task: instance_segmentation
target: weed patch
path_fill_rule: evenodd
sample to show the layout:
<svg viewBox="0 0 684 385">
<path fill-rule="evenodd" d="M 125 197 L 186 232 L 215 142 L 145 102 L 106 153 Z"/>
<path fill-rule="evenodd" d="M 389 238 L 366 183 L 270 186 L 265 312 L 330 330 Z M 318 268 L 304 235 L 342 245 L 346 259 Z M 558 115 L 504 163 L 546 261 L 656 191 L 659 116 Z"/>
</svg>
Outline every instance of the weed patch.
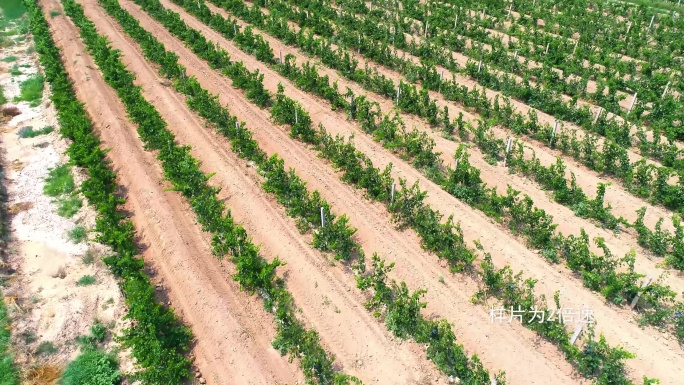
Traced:
<svg viewBox="0 0 684 385">
<path fill-rule="evenodd" d="M 84 241 L 87 237 L 87 230 L 82 226 L 78 226 L 73 229 L 74 230 L 69 231 L 68 236 L 71 241 L 75 243 L 80 243 Z"/>
<path fill-rule="evenodd" d="M 34 130 L 32 126 L 24 126 L 18 131 L 18 135 L 22 138 L 33 138 L 37 136 L 44 135 L 48 134 L 54 131 L 54 126 L 47 126 L 43 128 L 38 130 Z"/>
<path fill-rule="evenodd" d="M 20 84 L 20 96 L 14 99 L 17 101 L 25 101 L 30 102 L 30 106 L 34 107 L 41 103 L 40 102 L 42 98 L 44 87 L 44 79 L 42 74 L 36 74 L 27 79 Z"/>
</svg>

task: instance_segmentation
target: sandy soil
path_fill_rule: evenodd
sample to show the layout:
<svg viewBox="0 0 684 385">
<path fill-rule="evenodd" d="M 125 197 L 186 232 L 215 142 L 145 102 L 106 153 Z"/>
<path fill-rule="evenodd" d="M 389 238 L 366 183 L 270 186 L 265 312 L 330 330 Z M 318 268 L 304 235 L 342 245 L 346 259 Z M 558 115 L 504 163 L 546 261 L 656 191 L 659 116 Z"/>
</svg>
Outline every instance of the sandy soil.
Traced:
<svg viewBox="0 0 684 385">
<path fill-rule="evenodd" d="M 512 263 L 516 269 L 522 266 L 529 275 L 546 277 L 540 284 L 540 290 L 550 294 L 560 285 L 563 291 L 564 298 L 576 298 L 583 303 L 590 303 L 603 314 L 599 319 L 609 319 L 622 326 L 618 331 L 606 329 L 609 339 L 624 341 L 630 349 L 636 349 L 640 359 L 630 362 L 630 367 L 639 372 L 652 373 L 656 369 L 660 378 L 671 378 L 671 367 L 651 358 L 661 353 L 673 361 L 679 359 L 677 354 L 667 348 L 658 340 L 662 336 L 651 330 L 640 330 L 631 324 L 631 317 L 625 312 L 606 306 L 592 294 L 586 293 L 579 283 L 573 280 L 568 272 L 551 267 L 528 251 L 509 236 L 496 229 L 482 236 L 482 229 L 492 227 L 488 220 L 447 196 L 438 188 L 428 182 L 398 158 L 388 154 L 367 138 L 357 136 L 357 146 L 372 158 L 380 167 L 392 161 L 397 167 L 396 175 L 409 176 L 409 181 L 420 179 L 423 186 L 427 186 L 431 203 L 445 213 L 458 212 L 464 224 L 464 230 L 468 239 L 482 238 L 484 244 L 490 246 L 498 264 L 506 260 Z M 152 26 L 150 28 L 172 49 L 181 55 L 181 59 L 206 88 L 218 88 L 221 83 L 214 75 L 207 75 L 203 69 L 207 66 L 186 53 L 184 47 L 170 37 L 162 38 L 165 33 Z M 307 105 L 314 118 L 314 124 L 320 121 L 335 132 L 349 134 L 349 124 L 331 114 L 312 98 L 304 94 L 299 95 L 296 90 L 292 90 L 290 95 Z M 220 87 L 222 93 L 221 98 L 236 104 L 236 115 L 242 113 L 242 101 L 226 95 L 231 92 L 224 87 Z M 247 58 L 243 61 L 250 68 L 259 68 L 259 64 Z M 239 52 L 230 50 L 231 54 L 238 60 L 242 59 Z M 355 218 L 355 209 L 351 207 L 345 211 Z M 286 153 L 291 153 L 296 150 L 291 146 L 285 146 Z M 126 8 L 132 11 L 137 7 L 124 2 Z M 364 238 L 365 228 L 360 227 L 359 238 Z M 279 79 L 265 80 L 267 84 L 277 83 Z M 146 20 L 145 16 L 135 13 L 139 19 Z M 310 165 L 303 168 L 296 167 L 298 171 L 305 173 L 304 169 Z M 444 304 L 440 304 L 438 311 L 443 312 Z M 289 158 L 282 152 L 287 164 Z M 268 78 L 273 76 L 265 69 Z M 338 191 L 331 186 L 325 189 Z M 257 133 L 256 138 L 262 141 L 261 136 Z M 554 288 L 547 287 L 548 281 L 554 281 L 549 285 Z M 418 274 L 414 271 L 410 271 L 413 276 Z M 256 127 L 259 132 L 264 128 Z M 337 201 L 330 199 L 337 206 Z M 331 192 L 322 191 L 325 195 Z M 506 356 L 505 360 L 513 359 Z M 467 333 L 473 333 L 472 329 Z"/>
<path fill-rule="evenodd" d="M 538 207 L 545 210 L 554 217 L 559 225 L 558 230 L 565 234 L 579 234 L 580 228 L 584 228 L 592 236 L 603 236 L 616 254 L 624 255 L 632 248 L 638 251 L 639 255 L 650 256 L 650 252 L 643 249 L 636 241 L 636 234 L 632 231 L 618 235 L 596 226 L 593 222 L 576 217 L 570 209 L 557 204 L 544 192 L 539 190 L 538 185 L 523 177 L 502 172 L 501 167 L 488 164 L 481 153 L 475 149 L 471 151 L 471 162 L 482 171 L 481 176 L 489 186 L 496 186 L 499 191 L 505 191 L 508 185 L 531 196 Z M 437 144 L 435 150 L 441 152 L 442 160 L 449 165 L 453 164 L 452 154 L 454 154 L 459 144 L 445 139 L 439 134 L 425 128 L 428 124 L 413 117 L 405 114 L 401 114 L 407 125 L 417 127 L 422 131 L 427 132 Z M 357 85 L 339 76 L 336 72 L 321 66 L 318 72 L 330 77 L 331 82 L 337 82 L 340 89 L 350 88 L 355 92 L 359 92 L 368 96 L 370 100 L 380 103 L 384 111 L 391 111 L 393 107 L 392 102 L 373 94 L 368 94 Z M 211 40 L 227 45 L 226 41 L 196 20 L 187 15 L 178 7 L 166 1 L 165 5 L 182 14 L 185 20 L 194 28 L 200 28 Z M 662 260 L 658 258 L 650 261 L 645 258 L 639 258 L 637 264 L 637 270 L 656 277 L 664 272 L 657 266 Z M 298 51 L 284 45 L 268 35 L 261 33 L 264 38 L 268 40 L 275 51 L 283 50 L 289 54 L 295 54 L 299 63 L 303 62 L 308 59 Z M 673 289 L 678 292 L 684 288 L 680 273 L 668 276 L 665 282 L 673 285 Z M 631 219 L 637 219 L 633 210 L 626 211 L 622 210 L 619 214 Z M 608 195 L 614 196 L 616 188 L 610 188 Z M 638 203 L 646 205 L 636 198 L 632 206 Z M 658 218 L 651 218 L 651 227 Z M 215 7 L 211 7 L 215 12 L 222 12 Z M 589 195 L 593 195 L 595 190 L 588 190 Z M 619 196 L 619 200 L 624 201 L 627 197 Z M 259 66 L 260 71 L 265 70 Z M 653 214 L 653 209 L 648 212 Z M 625 195 L 632 197 L 629 193 Z"/>
<path fill-rule="evenodd" d="M 181 55 L 181 62 L 188 66 L 188 70 L 200 80 L 204 86 L 215 92 L 219 88 L 222 92 L 221 97 L 222 101 L 231 101 L 231 110 L 235 110 L 239 117 L 247 122 L 249 127 L 258 127 L 256 136 L 268 152 L 277 152 L 285 158 L 287 164 L 295 166 L 298 171 L 309 168 L 302 176 L 313 188 L 322 187 L 321 191 L 330 203 L 356 218 L 366 218 L 363 227 L 359 226 L 359 238 L 365 246 L 367 238 L 374 239 L 375 244 L 368 245 L 368 251 L 381 250 L 389 255 L 404 259 L 410 256 L 414 257 L 413 250 L 417 254 L 425 255 L 420 249 L 417 241 L 408 243 L 402 240 L 406 236 L 397 232 L 388 226 L 389 218 L 382 208 L 376 207 L 365 202 L 358 192 L 340 182 L 335 175 L 314 153 L 300 149 L 285 133 L 278 129 L 274 129 L 268 121 L 268 115 L 241 100 L 241 95 L 232 90 L 228 82 L 210 70 L 206 65 L 190 55 L 186 55 L 184 49 L 181 44 L 175 43 L 168 39 L 174 50 Z M 442 303 L 431 299 L 439 297 L 426 298 L 433 306 L 428 310 L 436 315 L 443 315 L 442 307 L 447 307 L 448 320 L 463 320 L 463 323 L 456 321 L 460 339 L 460 329 L 465 323 L 472 324 L 478 321 L 486 325 L 488 321 L 488 312 L 484 309 L 475 307 L 469 303 L 469 297 L 473 290 L 457 295 L 458 290 L 453 291 L 437 290 L 438 285 L 445 286 L 438 283 L 438 275 L 434 273 L 421 273 L 432 277 L 427 282 L 427 277 L 423 282 L 414 278 L 409 284 L 417 283 L 423 285 L 430 285 L 430 288 L 435 287 L 435 294 L 444 293 L 449 296 L 447 300 L 442 297 Z M 288 270 L 288 285 L 303 308 L 304 315 L 308 318 L 311 311 L 307 309 L 310 301 L 302 304 L 301 298 L 307 298 L 303 288 L 298 287 L 297 276 L 299 269 L 307 271 L 308 287 L 311 287 L 311 279 L 317 283 L 320 297 L 322 281 L 311 277 L 317 269 L 306 269 L 304 262 L 298 257 L 287 254 L 278 253 L 278 255 L 288 255 L 288 260 L 293 259 L 289 266 L 296 266 L 296 270 Z M 533 377 L 532 372 L 541 370 L 555 378 L 559 378 L 558 383 L 574 383 L 568 375 L 555 372 L 555 365 L 549 365 L 540 353 L 528 348 L 524 348 L 526 352 L 517 356 L 521 358 L 526 357 L 528 362 L 537 362 L 538 365 L 523 364 L 529 368 L 526 372 L 528 379 Z M 188 136 L 188 143 L 197 148 L 203 148 L 202 153 L 197 154 L 198 158 L 204 160 L 203 164 L 210 164 L 214 167 L 219 167 L 216 178 L 223 175 L 221 164 L 226 161 L 214 161 L 211 157 L 214 150 L 208 151 L 216 144 L 203 146 L 193 136 Z M 492 334 L 501 335 L 505 329 L 497 325 L 488 325 L 484 334 L 471 335 L 460 341 L 469 346 L 476 347 L 480 355 L 477 338 L 481 341 L 490 333 L 489 338 L 493 338 Z M 487 357 L 494 357 L 502 362 L 514 361 L 504 367 L 490 366 L 494 370 L 505 369 L 513 375 L 522 376 L 514 370 L 516 363 L 519 367 L 523 362 L 519 359 L 508 357 L 502 357 L 496 352 L 484 353 Z M 348 338 L 348 332 L 334 330 L 335 334 L 334 341 L 341 346 L 331 348 L 334 353 L 336 349 L 343 349 L 345 345 L 353 344 L 358 346 L 358 339 Z M 376 363 L 373 359 L 369 364 L 362 360 L 364 368 L 356 368 L 357 371 L 374 373 L 385 367 L 394 365 L 384 357 L 381 362 Z M 244 221 L 248 228 L 255 226 L 254 238 L 259 240 L 258 235 L 261 230 L 257 226 L 269 223 L 269 238 L 273 238 L 273 222 L 252 219 Z M 335 305 L 348 323 L 355 318 L 345 310 L 339 300 L 332 296 L 333 291 L 325 293 L 331 304 Z M 352 277 L 337 271 L 334 275 L 347 289 L 354 285 Z M 325 341 L 331 333 L 327 327 L 321 327 L 323 321 L 312 321 Z M 407 276 L 415 276 L 415 263 L 413 267 L 408 263 L 402 265 L 401 271 Z M 283 246 L 274 244 L 269 239 L 261 242 L 264 246 L 264 250 Z M 519 338 L 518 333 L 509 331 L 502 339 L 507 340 L 514 340 Z M 431 271 L 444 271 L 426 258 L 426 266 L 430 266 Z M 153 85 L 154 81 L 144 81 L 142 69 L 137 72 L 138 78 L 146 84 Z M 214 136 L 212 143 L 224 143 L 223 149 L 228 148 L 224 140 Z M 310 305 L 316 308 L 315 312 L 320 312 L 321 302 L 315 302 Z M 140 14 L 135 14 L 147 27 L 147 18 Z M 372 375 L 360 377 L 365 381 L 376 381 Z M 464 306 L 469 306 L 474 312 L 464 314 L 463 310 Z M 241 211 L 238 207 L 233 207 L 233 213 L 237 218 Z M 256 211 L 250 211 L 249 217 L 263 215 Z M 338 359 L 344 363 L 347 359 L 343 354 L 338 354 Z M 127 3 L 123 3 L 125 7 L 132 11 L 135 7 Z M 363 298 L 358 298 L 354 301 L 357 306 L 362 303 Z M 377 327 L 370 323 L 364 327 L 372 329 Z M 166 44 L 167 40 L 160 31 L 159 35 Z M 400 345 L 412 347 L 412 344 L 404 342 Z M 224 191 L 231 188 L 223 184 Z M 512 348 L 518 351 L 521 347 L 516 346 Z M 227 150 L 216 150 L 221 154 Z M 412 357 L 407 354 L 403 360 Z M 562 365 L 566 364 L 561 360 L 557 360 Z M 231 155 L 227 152 L 223 159 Z M 235 191 L 245 191 L 246 187 Z M 379 214 L 369 216 L 369 212 Z M 438 309 L 433 304 L 440 304 Z M 473 320 L 473 313 L 478 316 Z M 400 279 L 408 279 L 401 275 Z M 460 316 L 452 318 L 452 314 Z M 189 123 L 179 126 L 186 127 Z M 566 366 L 566 372 L 571 371 Z M 381 329 L 385 326 L 377 325 Z M 157 32 L 157 27 L 152 29 Z M 159 103 L 158 108 L 163 107 Z M 382 242 L 379 246 L 376 242 Z M 528 332 L 522 331 L 528 336 Z M 202 129 L 198 128 L 195 132 Z M 409 249 L 404 251 L 410 245 Z"/>
<path fill-rule="evenodd" d="M 191 327 L 197 340 L 194 350 L 197 365 L 208 383 L 260 384 L 293 383 L 303 378 L 294 364 L 290 364 L 269 346 L 276 331 L 271 316 L 264 311 L 260 301 L 242 292 L 230 278 L 231 271 L 216 260 L 211 254 L 205 235 L 201 233 L 189 208 L 176 192 L 165 191 L 168 186 L 153 154 L 144 151 L 133 125 L 125 119 L 125 110 L 112 90 L 106 85 L 91 58 L 85 53 L 75 27 L 63 17 L 48 19 L 55 34 L 60 37 L 57 42 L 67 57 L 75 58 L 65 63 L 76 84 L 79 99 L 85 101 L 88 112 L 93 117 L 105 147 L 112 149 L 108 154 L 119 177 L 119 182 L 127 199 L 127 208 L 138 232 L 143 250 L 142 254 L 156 282 L 164 289 L 162 293 Z M 47 10 L 60 9 L 57 2 L 44 1 Z"/>
<path fill-rule="evenodd" d="M 46 365 L 61 369 L 80 352 L 73 340 L 79 336 L 89 334 L 89 329 L 97 320 L 115 332 L 125 325 L 120 319 L 125 313 L 123 301 L 116 281 L 99 259 L 109 251 L 106 247 L 91 241 L 75 244 L 69 240 L 67 233 L 78 225 L 93 228 L 95 215 L 90 207 L 82 207 L 71 219 L 58 216 L 54 199 L 43 194 L 44 181 L 50 169 L 69 161 L 68 156 L 64 155 L 68 144 L 59 136 L 56 112 L 49 100 L 49 89 L 47 85 L 40 105 L 31 108 L 28 102 L 13 103 L 23 112 L 2 126 L 0 140 L 5 164 L 9 211 L 14 214 L 11 218 L 11 235 L 9 264 L 16 272 L 4 294 L 8 303 L 17 303 L 9 308 L 12 314 L 13 344 L 16 353 L 16 361 L 22 368 L 26 382 L 34 379 L 27 369 L 39 365 Z M 37 55 L 26 53 L 33 43 L 29 39 L 26 43 L 4 50 L 0 57 L 17 56 L 19 60 L 2 66 L 18 65 L 23 74 L 10 77 L 9 73 L 0 74 L 0 81 L 9 100 L 18 95 L 20 82 L 38 71 Z M 38 130 L 48 125 L 56 128 L 52 133 L 34 138 L 20 138 L 18 130 L 29 125 Z M 76 281 L 85 275 L 95 276 L 96 282 L 88 286 L 77 286 Z M 38 347 L 49 343 L 55 347 L 55 352 L 50 354 L 37 354 Z M 120 354 L 124 370 L 131 366 L 127 354 Z M 84 179 L 79 170 L 72 167 L 77 185 Z M 115 346 L 110 340 L 108 347 Z"/>
<path fill-rule="evenodd" d="M 592 198 L 600 183 L 612 182 L 611 187 L 605 198 L 605 202 L 613 207 L 614 213 L 618 216 L 622 216 L 632 222 L 637 218 L 636 209 L 643 207 L 648 208 L 644 221 L 651 229 L 661 217 L 666 218 L 663 228 L 672 229 L 670 218 L 673 212 L 661 206 L 653 206 L 647 201 L 637 197 L 627 191 L 620 182 L 610 177 L 606 177 L 591 170 L 573 159 L 563 155 L 560 151 L 555 151 L 534 141 L 523 138 L 514 138 L 525 146 L 527 155 L 534 152 L 540 160 L 541 164 L 548 166 L 555 163 L 557 157 L 561 156 L 566 163 L 566 176 L 569 180 L 572 173 L 583 178 L 578 178 L 578 185 Z M 464 114 L 464 119 L 472 124 L 477 125 L 478 115 L 469 112 L 457 103 L 445 100 L 442 95 L 432 91 L 430 94 L 440 108 L 447 106 L 451 117 L 458 116 L 458 112 Z M 400 74 L 371 62 L 354 52 L 350 52 L 363 65 L 378 69 L 380 73 L 397 82 L 401 79 L 406 81 Z M 512 132 L 504 127 L 495 127 L 492 132 L 495 137 L 505 140 L 512 136 Z M 456 77 L 460 84 L 481 88 L 474 81 L 460 77 Z M 540 112 L 540 118 L 549 124 L 553 124 L 554 118 Z M 274 43 L 283 47 L 284 54 L 296 52 L 296 51 L 279 43 Z M 416 119 L 403 114 L 403 119 L 409 124 Z M 560 122 L 560 129 L 573 128 L 573 126 Z M 427 125 L 423 122 L 415 125 L 420 129 Z M 340 77 L 331 71 L 331 80 Z M 512 101 L 515 106 L 526 106 L 520 102 Z M 222 12 L 213 6 L 209 5 L 212 10 Z M 274 38 L 268 41 L 273 45 Z M 338 80 L 339 84 L 343 84 L 343 80 Z M 439 135 L 433 135 L 436 141 Z M 635 159 L 640 156 L 633 153 Z M 324 67 L 319 62 L 319 67 Z M 291 26 L 296 26 L 293 22 Z M 417 58 L 412 59 L 417 62 Z M 363 89 L 362 93 L 367 93 Z"/>
</svg>

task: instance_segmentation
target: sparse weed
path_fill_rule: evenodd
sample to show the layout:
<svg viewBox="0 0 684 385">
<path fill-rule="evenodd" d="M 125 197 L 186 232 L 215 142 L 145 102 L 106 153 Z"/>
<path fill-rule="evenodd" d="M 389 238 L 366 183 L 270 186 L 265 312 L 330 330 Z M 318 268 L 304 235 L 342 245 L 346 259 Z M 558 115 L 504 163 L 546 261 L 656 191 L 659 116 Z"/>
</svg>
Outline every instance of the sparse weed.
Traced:
<svg viewBox="0 0 684 385">
<path fill-rule="evenodd" d="M 88 286 L 93 284 L 96 282 L 96 278 L 94 276 L 88 275 L 84 275 L 84 276 L 80 278 L 77 282 L 77 286 Z"/>
<path fill-rule="evenodd" d="M 78 226 L 73 229 L 74 230 L 69 231 L 68 236 L 71 241 L 75 243 L 80 243 L 84 241 L 87 237 L 87 230 L 82 226 Z"/>
</svg>

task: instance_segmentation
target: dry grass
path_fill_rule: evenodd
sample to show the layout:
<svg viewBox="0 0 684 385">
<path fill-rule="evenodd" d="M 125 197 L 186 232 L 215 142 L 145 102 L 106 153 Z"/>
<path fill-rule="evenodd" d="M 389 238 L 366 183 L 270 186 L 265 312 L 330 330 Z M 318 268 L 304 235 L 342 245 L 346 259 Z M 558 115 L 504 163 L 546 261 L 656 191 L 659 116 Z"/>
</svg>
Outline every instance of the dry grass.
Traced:
<svg viewBox="0 0 684 385">
<path fill-rule="evenodd" d="M 43 365 L 29 371 L 26 375 L 26 377 L 22 383 L 25 385 L 56 385 L 62 371 L 61 368 L 56 367 L 51 365 Z"/>
<path fill-rule="evenodd" d="M 16 203 L 9 206 L 7 212 L 11 215 L 15 215 L 21 212 L 26 211 L 32 208 L 34 203 L 30 202 L 19 202 L 21 203 Z"/>
<path fill-rule="evenodd" d="M 2 108 L 2 115 L 4 116 L 11 117 L 16 116 L 21 114 L 21 112 L 19 108 L 15 106 L 6 106 Z"/>
</svg>

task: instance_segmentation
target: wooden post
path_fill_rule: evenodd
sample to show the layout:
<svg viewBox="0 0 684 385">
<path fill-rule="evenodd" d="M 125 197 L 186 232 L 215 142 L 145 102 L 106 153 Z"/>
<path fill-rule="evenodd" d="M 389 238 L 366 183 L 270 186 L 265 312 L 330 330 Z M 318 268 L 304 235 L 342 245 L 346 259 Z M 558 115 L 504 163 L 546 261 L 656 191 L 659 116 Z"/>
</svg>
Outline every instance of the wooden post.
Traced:
<svg viewBox="0 0 684 385">
<path fill-rule="evenodd" d="M 506 156 L 504 160 L 504 167 L 506 167 L 507 163 L 507 159 L 511 148 L 513 139 L 511 138 L 509 138 L 507 142 L 506 151 Z"/>
<path fill-rule="evenodd" d="M 321 227 L 325 227 L 325 220 L 324 207 L 321 207 L 320 210 L 321 223 Z"/>
<path fill-rule="evenodd" d="M 628 113 L 631 112 L 636 102 L 637 98 L 637 92 L 635 92 L 634 96 L 629 108 Z"/>
<path fill-rule="evenodd" d="M 668 91 L 670 85 L 670 81 L 668 81 L 668 82 L 663 93 L 661 97 L 661 99 L 664 98 Z"/>
<path fill-rule="evenodd" d="M 593 124 L 595 125 L 597 123 L 600 116 L 602 112 L 603 108 L 601 107 L 599 107 L 595 118 Z"/>
<path fill-rule="evenodd" d="M 570 340 L 570 342 L 573 346 L 579 336 L 583 328 L 583 324 L 581 323 L 579 323 L 579 324 L 576 328 Z"/>
<path fill-rule="evenodd" d="M 648 286 L 649 286 L 652 280 L 653 279 L 649 277 L 641 286 L 641 289 L 634 298 L 631 303 L 630 306 L 631 309 L 634 309 L 644 289 Z"/>
</svg>

